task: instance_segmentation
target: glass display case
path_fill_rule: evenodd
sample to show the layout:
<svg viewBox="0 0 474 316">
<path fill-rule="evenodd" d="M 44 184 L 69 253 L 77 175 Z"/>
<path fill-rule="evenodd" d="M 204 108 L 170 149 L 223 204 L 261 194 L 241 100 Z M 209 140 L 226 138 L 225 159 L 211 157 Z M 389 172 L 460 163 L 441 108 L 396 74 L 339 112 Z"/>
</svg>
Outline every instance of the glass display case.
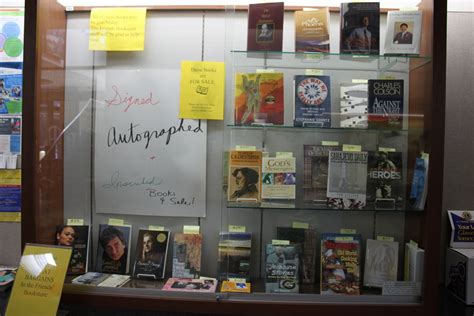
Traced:
<svg viewBox="0 0 474 316">
<path fill-rule="evenodd" d="M 63 7 L 55 1 L 26 3 L 26 15 L 36 22 L 26 27 L 25 68 L 25 104 L 24 125 L 22 242 L 56 244 L 56 226 L 65 224 L 68 219 L 80 219 L 91 228 L 88 271 L 131 274 L 131 280 L 120 288 L 73 285 L 69 276 L 63 290 L 62 303 L 74 309 L 87 308 L 254 314 L 261 311 L 308 313 L 420 314 L 435 315 L 436 309 L 438 264 L 442 182 L 443 146 L 437 139 L 444 139 L 444 84 L 445 3 L 435 8 L 430 0 L 420 2 L 423 17 L 420 55 L 355 55 L 339 53 L 339 8 L 330 8 L 331 52 L 295 52 L 293 13 L 303 8 L 285 6 L 282 51 L 247 51 L 247 6 L 149 7 L 147 13 L 144 51 L 89 51 L 90 7 Z M 226 66 L 224 120 L 191 120 L 179 118 L 181 61 L 224 61 Z M 299 79 L 324 80 L 330 110 L 323 113 L 327 124 L 295 124 Z M 397 82 L 402 105 L 393 125 L 371 126 L 368 112 L 369 90 L 388 82 Z M 219 282 L 216 292 L 206 293 L 162 290 L 169 277 L 215 277 Z M 124 259 L 117 271 L 104 268 L 108 246 L 104 238 L 106 226 L 121 226 Z M 146 237 L 162 244 L 160 259 L 161 270 L 147 273 L 138 265 L 146 256 Z M 275 113 L 246 108 L 240 112 L 237 104 L 243 100 L 251 104 L 251 98 L 264 99 L 272 108 L 281 103 L 278 124 L 266 119 Z M 222 282 L 250 283 L 251 293 L 223 292 Z M 428 177 L 426 204 L 417 200 L 415 182 Z M 388 9 L 381 8 L 380 38 L 383 42 Z M 417 163 L 426 161 L 429 153 L 429 176 Z M 268 94 L 262 86 L 269 83 L 277 89 Z M 243 192 L 253 184 L 254 195 Z M 432 37 L 440 40 L 435 48 Z"/>
</svg>

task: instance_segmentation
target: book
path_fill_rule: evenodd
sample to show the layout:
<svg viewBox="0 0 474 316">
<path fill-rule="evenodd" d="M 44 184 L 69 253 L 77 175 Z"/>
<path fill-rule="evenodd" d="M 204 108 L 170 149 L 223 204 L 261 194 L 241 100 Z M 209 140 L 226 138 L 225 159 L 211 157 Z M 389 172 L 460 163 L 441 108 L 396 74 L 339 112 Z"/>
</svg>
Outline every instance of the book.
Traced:
<svg viewBox="0 0 474 316">
<path fill-rule="evenodd" d="M 262 151 L 234 151 L 229 152 L 230 160 L 229 158 L 228 195 L 228 202 L 252 202 L 257 203 L 261 202 L 261 183 Z"/>
<path fill-rule="evenodd" d="M 262 170 L 262 199 L 273 200 L 282 200 L 280 199 L 294 200 L 296 196 L 296 157 L 288 157 L 263 157 Z"/>
<path fill-rule="evenodd" d="M 295 11 L 294 15 L 295 23 L 295 52 L 322 52 L 329 53 L 330 51 L 329 17 L 330 17 L 328 8 L 322 8 L 322 9 L 303 11 Z"/>
<path fill-rule="evenodd" d="M 68 268 L 68 274 L 83 274 L 88 271 L 89 255 L 90 251 L 89 247 L 90 243 L 90 225 L 84 225 L 78 226 L 74 225 L 73 227 L 75 231 L 75 239 L 73 245 L 73 249 L 70 261 Z"/>
<path fill-rule="evenodd" d="M 299 281 L 298 275 L 299 261 L 296 247 L 291 245 L 280 245 L 266 244 L 265 277 L 265 289 L 267 293 L 299 293 Z"/>
<path fill-rule="evenodd" d="M 474 224 L 473 219 L 474 215 L 474 211 L 464 210 L 448 210 L 448 215 L 451 227 L 451 231 L 450 242 L 449 247 L 459 249 L 466 248 L 474 248 Z"/>
<path fill-rule="evenodd" d="M 202 238 L 202 234 L 188 234 L 178 233 L 174 235 L 173 260 L 172 276 L 175 278 L 195 278 L 199 277 L 201 270 L 201 260 Z"/>
<path fill-rule="evenodd" d="M 410 242 L 405 244 L 404 270 L 404 281 L 419 282 L 423 282 L 424 262 L 424 250 L 420 248 L 414 243 Z"/>
<path fill-rule="evenodd" d="M 180 278 L 169 278 L 161 290 L 166 291 L 192 292 L 215 293 L 217 286 L 217 280 L 208 278 L 204 279 Z"/>
<path fill-rule="evenodd" d="M 264 124 L 282 125 L 284 121 L 284 77 L 283 73 L 273 72 L 275 73 L 237 73 L 235 81 L 235 125 L 241 125 Z"/>
<path fill-rule="evenodd" d="M 422 11 L 389 11 L 387 15 L 387 27 L 384 51 L 384 54 L 419 54 L 420 50 L 422 23 Z"/>
<path fill-rule="evenodd" d="M 99 235 L 97 255 L 96 266 L 96 272 L 119 274 L 129 274 L 129 259 L 130 253 L 131 231 L 132 227 L 130 225 L 116 226 L 105 224 L 100 224 L 99 229 Z"/>
<path fill-rule="evenodd" d="M 327 188 L 329 164 L 329 152 L 333 151 L 342 150 L 341 146 L 306 145 L 305 145 L 304 146 L 304 167 L 303 180 L 304 201 L 307 202 L 327 203 Z"/>
<path fill-rule="evenodd" d="M 363 282 L 364 286 L 375 287 L 382 287 L 384 282 L 389 281 L 397 281 L 398 255 L 398 251 L 399 247 L 398 242 L 392 241 L 386 241 L 367 239 L 366 250 L 364 276 L 364 280 Z"/>
<path fill-rule="evenodd" d="M 297 75 L 294 77 L 295 93 L 295 97 L 294 126 L 301 127 L 331 127 L 331 109 L 330 76 L 317 76 Z"/>
<path fill-rule="evenodd" d="M 22 112 L 22 69 L 13 68 L 7 67 L 3 67 L 5 63 L 0 64 L 0 114 L 21 114 Z"/>
<path fill-rule="evenodd" d="M 352 235 L 329 233 L 323 233 L 321 237 L 321 283 L 320 287 L 321 294 L 335 294 L 360 295 L 360 235 Z"/>
<path fill-rule="evenodd" d="M 248 23 L 247 46 L 247 51 L 282 51 L 283 35 L 284 3 L 282 2 L 276 2 L 274 3 L 267 3 L 249 4 L 248 11 Z"/>
<path fill-rule="evenodd" d="M 402 153 L 400 152 L 370 151 L 368 157 L 367 197 L 367 201 L 375 203 L 376 205 L 387 204 L 397 204 L 402 203 L 404 199 L 403 184 L 403 178 Z"/>
<path fill-rule="evenodd" d="M 340 53 L 378 55 L 380 50 L 380 7 L 378 2 L 355 2 L 351 3 L 341 3 L 340 49 Z"/>
<path fill-rule="evenodd" d="M 305 284 L 311 284 L 315 282 L 316 256 L 317 237 L 315 229 L 304 229 L 288 227 L 277 227 L 277 240 L 289 240 L 291 244 L 296 246 L 299 254 L 300 264 L 300 283 Z"/>
<path fill-rule="evenodd" d="M 328 182 L 327 197 L 331 199 L 331 205 L 338 208 L 358 209 L 365 207 L 366 203 L 367 175 L 368 152 L 329 151 L 329 163 Z"/>
<path fill-rule="evenodd" d="M 163 279 L 165 274 L 166 262 L 170 236 L 170 232 L 165 230 L 160 231 L 140 229 L 138 234 L 136 256 L 133 272 L 133 276 L 139 278 Z"/>
<path fill-rule="evenodd" d="M 400 130 L 403 126 L 404 98 L 404 80 L 374 80 L 370 79 L 368 82 L 368 95 L 369 99 L 368 108 L 368 127 L 375 129 L 395 129 Z"/>
<path fill-rule="evenodd" d="M 223 281 L 222 283 L 220 292 L 227 293 L 225 292 L 236 293 L 250 293 L 251 291 L 251 283 L 238 282 L 228 281 Z"/>
<path fill-rule="evenodd" d="M 92 272 L 87 272 L 86 274 L 79 276 L 75 278 L 71 281 L 73 284 L 77 284 L 93 286 L 108 287 L 121 287 L 130 280 L 130 276 L 128 275 L 110 274 L 106 273 Z"/>
<path fill-rule="evenodd" d="M 124 285 L 130 280 L 130 276 L 128 275 L 111 274 L 110 276 L 96 286 L 103 287 L 120 287 Z"/>
<path fill-rule="evenodd" d="M 340 127 L 347 128 L 357 128 L 366 129 L 368 126 L 368 120 L 367 116 L 368 110 L 368 83 L 340 83 L 340 99 L 341 97 L 340 106 Z"/>
<path fill-rule="evenodd" d="M 410 206 L 416 209 L 424 209 L 425 206 L 428 187 L 428 179 L 429 159 L 429 155 L 425 155 L 424 157 L 417 157 L 415 163 L 411 188 L 410 192 L 409 201 Z"/>
<path fill-rule="evenodd" d="M 8 291 L 12 286 L 15 279 L 16 273 L 18 269 L 17 267 L 4 267 L 0 268 L 0 293 L 3 293 Z"/>
<path fill-rule="evenodd" d="M 250 271 L 251 249 L 252 234 L 245 232 L 219 232 L 218 255 L 218 270 L 219 280 L 227 280 L 235 278 L 240 279 L 250 280 Z"/>
</svg>

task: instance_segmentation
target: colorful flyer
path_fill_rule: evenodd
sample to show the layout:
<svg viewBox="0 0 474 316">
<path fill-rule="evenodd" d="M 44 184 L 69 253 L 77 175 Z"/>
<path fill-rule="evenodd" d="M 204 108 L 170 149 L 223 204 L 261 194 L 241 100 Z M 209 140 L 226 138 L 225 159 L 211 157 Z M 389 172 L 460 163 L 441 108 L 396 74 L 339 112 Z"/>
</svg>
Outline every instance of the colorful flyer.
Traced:
<svg viewBox="0 0 474 316">
<path fill-rule="evenodd" d="M 23 41 L 24 31 L 24 10 L 16 8 L 10 8 L 0 10 L 0 62 L 23 62 L 23 49 L 24 45 Z"/>
<path fill-rule="evenodd" d="M 179 118 L 192 119 L 200 119 L 223 120 L 224 116 L 225 66 L 223 62 L 205 62 L 183 61 L 181 64 L 180 103 L 180 109 Z"/>
<path fill-rule="evenodd" d="M 21 219 L 21 170 L 19 169 L 8 170 L 4 169 L 5 170 L 0 170 L 0 222 L 19 222 Z"/>
</svg>

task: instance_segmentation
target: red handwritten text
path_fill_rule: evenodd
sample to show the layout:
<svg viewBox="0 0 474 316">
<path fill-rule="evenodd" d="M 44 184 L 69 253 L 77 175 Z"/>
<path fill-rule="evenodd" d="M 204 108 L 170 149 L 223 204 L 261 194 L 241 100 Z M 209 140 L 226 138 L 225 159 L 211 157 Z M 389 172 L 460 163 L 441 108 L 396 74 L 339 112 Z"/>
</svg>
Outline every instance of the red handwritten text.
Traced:
<svg viewBox="0 0 474 316">
<path fill-rule="evenodd" d="M 117 86 L 113 85 L 112 88 L 115 94 L 111 99 L 107 99 L 105 100 L 107 107 L 125 105 L 124 113 L 125 111 L 126 113 L 131 106 L 140 105 L 155 105 L 160 102 L 153 100 L 153 94 L 151 91 L 147 97 L 137 97 L 130 95 L 126 92 L 122 95 Z"/>
</svg>

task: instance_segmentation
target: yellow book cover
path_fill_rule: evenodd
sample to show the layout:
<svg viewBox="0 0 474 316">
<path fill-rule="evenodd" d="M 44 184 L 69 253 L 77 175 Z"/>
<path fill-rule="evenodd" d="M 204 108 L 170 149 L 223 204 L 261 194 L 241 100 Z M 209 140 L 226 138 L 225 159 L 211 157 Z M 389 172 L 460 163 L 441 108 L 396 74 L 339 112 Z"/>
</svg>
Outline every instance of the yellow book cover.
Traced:
<svg viewBox="0 0 474 316">
<path fill-rule="evenodd" d="M 229 173 L 228 180 L 229 178 L 228 193 L 228 201 L 233 202 L 261 202 L 261 178 L 262 156 L 262 151 L 234 151 L 230 151 L 229 155 Z"/>
<path fill-rule="evenodd" d="M 242 283 L 230 281 L 223 281 L 221 288 L 221 292 L 227 292 L 246 293 L 250 293 L 251 291 L 251 283 Z"/>
<path fill-rule="evenodd" d="M 322 52 L 329 53 L 330 51 L 329 36 L 329 11 L 327 7 L 322 9 L 305 11 L 295 11 L 295 51 L 300 52 Z"/>
</svg>

